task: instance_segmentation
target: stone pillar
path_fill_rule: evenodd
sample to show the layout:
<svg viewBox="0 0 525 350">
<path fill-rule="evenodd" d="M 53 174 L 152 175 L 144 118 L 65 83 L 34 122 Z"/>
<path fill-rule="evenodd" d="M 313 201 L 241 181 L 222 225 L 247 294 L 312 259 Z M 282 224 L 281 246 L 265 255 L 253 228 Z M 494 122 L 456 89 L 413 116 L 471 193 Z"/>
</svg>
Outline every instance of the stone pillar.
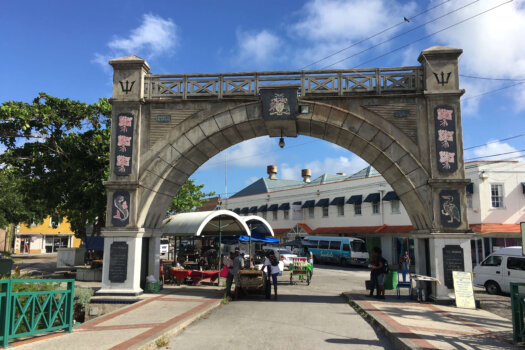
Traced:
<svg viewBox="0 0 525 350">
<path fill-rule="evenodd" d="M 107 189 L 107 202 L 106 227 L 102 230 L 105 238 L 104 247 L 104 259 L 102 288 L 98 293 L 136 295 L 142 292 L 140 285 L 141 277 L 142 237 L 150 237 L 152 233 L 137 225 L 140 168 L 139 168 L 141 149 L 140 131 L 143 123 L 142 118 L 142 112 L 144 97 L 145 78 L 149 71 L 150 67 L 144 60 L 136 56 L 128 56 L 109 61 L 114 70 L 113 83 L 113 96 L 110 100 L 113 106 L 112 113 L 110 159 L 110 172 L 108 181 L 104 183 Z M 120 271 L 121 275 L 116 276 L 112 271 Z M 122 266 L 127 259 L 126 270 Z M 126 276 L 121 276 L 124 270 Z"/>
<path fill-rule="evenodd" d="M 445 279 L 445 265 L 443 259 L 443 248 L 456 251 L 456 258 L 462 250 L 464 271 L 472 271 L 470 246 L 471 232 L 469 228 L 467 215 L 466 186 L 471 180 L 465 178 L 463 151 L 460 98 L 464 91 L 459 88 L 458 58 L 463 50 L 439 46 L 435 46 L 421 52 L 418 60 L 422 65 L 424 71 L 423 78 L 425 89 L 424 94 L 426 106 L 426 118 L 421 122 L 427 125 L 429 145 L 421 152 L 426 153 L 423 158 L 429 160 L 428 168 L 430 173 L 430 177 L 427 188 L 432 202 L 432 229 L 429 236 L 429 254 L 431 275 L 439 279 L 442 284 L 434 288 L 434 296 L 439 300 L 450 300 L 449 295 L 451 291 L 444 285 Z"/>
</svg>

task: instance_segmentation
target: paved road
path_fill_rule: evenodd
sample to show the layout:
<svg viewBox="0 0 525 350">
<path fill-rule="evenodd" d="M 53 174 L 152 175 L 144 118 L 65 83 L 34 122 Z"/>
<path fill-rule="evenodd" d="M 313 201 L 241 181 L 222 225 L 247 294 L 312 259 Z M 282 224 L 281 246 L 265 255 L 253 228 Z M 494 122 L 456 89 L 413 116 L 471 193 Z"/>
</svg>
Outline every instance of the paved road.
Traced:
<svg viewBox="0 0 525 350">
<path fill-rule="evenodd" d="M 378 333 L 339 296 L 340 292 L 364 289 L 364 281 L 369 275 L 368 271 L 363 269 L 345 269 L 333 266 L 318 266 L 315 270 L 312 285 L 301 284 L 289 286 L 287 273 L 280 279 L 279 290 L 279 300 L 274 302 L 257 297 L 231 303 L 211 313 L 208 318 L 202 319 L 189 327 L 182 333 L 170 340 L 170 349 L 204 349 L 213 346 L 214 349 L 247 349 L 251 350 L 268 349 L 341 349 L 350 346 L 354 349 L 367 349 L 376 348 L 395 349 L 382 334 Z"/>
</svg>

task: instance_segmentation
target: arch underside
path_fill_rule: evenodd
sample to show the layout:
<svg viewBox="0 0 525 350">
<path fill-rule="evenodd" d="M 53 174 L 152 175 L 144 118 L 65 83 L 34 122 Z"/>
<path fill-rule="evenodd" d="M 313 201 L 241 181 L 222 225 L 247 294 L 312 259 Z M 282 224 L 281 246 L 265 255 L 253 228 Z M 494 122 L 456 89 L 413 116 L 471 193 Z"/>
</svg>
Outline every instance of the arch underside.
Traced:
<svg viewBox="0 0 525 350">
<path fill-rule="evenodd" d="M 165 216 L 166 210 L 182 184 L 205 162 L 220 152 L 243 141 L 257 137 L 269 135 L 266 123 L 263 119 L 260 103 L 256 102 L 233 107 L 197 121 L 188 120 L 172 130 L 163 142 L 156 145 L 142 157 L 140 180 L 137 227 L 156 228 L 160 227 Z M 383 119 L 374 115 L 365 117 L 328 104 L 305 101 L 311 104 L 311 114 L 297 114 L 296 126 L 298 135 L 310 136 L 337 144 L 360 157 L 374 167 L 385 179 L 397 193 L 407 212 L 416 231 L 432 230 L 432 213 L 431 192 L 428 184 L 429 174 L 421 163 L 417 145 L 400 130 Z"/>
</svg>

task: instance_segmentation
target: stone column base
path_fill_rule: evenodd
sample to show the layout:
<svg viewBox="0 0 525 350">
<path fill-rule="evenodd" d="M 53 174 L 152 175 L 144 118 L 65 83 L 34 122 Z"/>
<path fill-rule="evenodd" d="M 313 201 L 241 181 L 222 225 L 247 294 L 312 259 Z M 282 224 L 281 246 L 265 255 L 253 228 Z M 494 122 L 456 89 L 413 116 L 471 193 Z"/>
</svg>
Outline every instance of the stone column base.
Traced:
<svg viewBox="0 0 525 350">
<path fill-rule="evenodd" d="M 460 246 L 463 251 L 463 255 L 464 271 L 472 272 L 471 249 L 471 234 L 465 234 L 451 235 L 449 234 L 433 234 L 431 238 L 429 238 L 429 253 L 431 276 L 440 280 L 441 284 L 433 283 L 432 294 L 436 303 L 450 303 L 454 301 L 454 291 L 452 287 L 449 289 L 445 284 L 445 264 L 443 254 L 443 249 L 447 246 Z"/>
</svg>

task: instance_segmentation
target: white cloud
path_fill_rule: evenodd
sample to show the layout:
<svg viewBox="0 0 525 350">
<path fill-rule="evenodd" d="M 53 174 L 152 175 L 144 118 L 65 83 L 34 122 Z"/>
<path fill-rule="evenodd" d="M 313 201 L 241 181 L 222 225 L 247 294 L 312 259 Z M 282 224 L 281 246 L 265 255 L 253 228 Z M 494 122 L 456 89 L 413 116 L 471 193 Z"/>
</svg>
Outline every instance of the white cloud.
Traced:
<svg viewBox="0 0 525 350">
<path fill-rule="evenodd" d="M 95 53 L 95 57 L 91 62 L 99 64 L 105 69 L 108 69 L 108 59 L 133 54 L 148 59 L 161 55 L 169 55 L 173 54 L 179 40 L 179 36 L 176 24 L 172 19 L 167 19 L 151 14 L 144 14 L 141 24 L 136 28 L 132 29 L 127 37 L 116 37 L 107 44 L 111 51 L 106 54 Z"/>
<path fill-rule="evenodd" d="M 278 157 L 276 153 L 271 151 L 276 147 L 275 140 L 268 137 L 260 137 L 244 141 L 218 154 L 210 159 L 199 168 L 201 170 L 213 168 L 224 168 L 225 164 L 225 158 L 227 153 L 227 161 L 228 167 L 235 166 L 243 168 L 262 168 L 276 162 Z"/>
<path fill-rule="evenodd" d="M 300 12 L 305 14 L 299 21 L 292 26 L 291 35 L 309 41 L 308 46 L 297 54 L 297 60 L 303 64 L 311 63 L 352 44 L 376 34 L 380 29 L 391 27 L 393 23 L 399 23 L 404 16 L 409 17 L 414 13 L 416 6 L 414 2 L 400 4 L 396 1 L 378 0 L 358 0 L 354 1 L 334 0 L 314 0 L 307 3 Z M 362 45 L 357 45 L 346 51 L 318 64 L 318 68 L 350 55 L 371 44 L 384 40 L 385 36 L 381 35 L 368 40 Z M 362 56 L 338 64 L 334 66 L 349 66 L 363 60 Z M 386 34 L 394 33 L 396 29 Z"/>
<path fill-rule="evenodd" d="M 130 35 L 126 38 L 117 38 L 109 42 L 107 46 L 116 51 L 122 51 L 130 54 L 143 53 L 147 57 L 152 57 L 164 53 L 168 53 L 173 50 L 177 42 L 177 29 L 175 23 L 170 19 L 165 19 L 161 17 L 150 14 L 145 14 L 141 25 L 131 31 Z"/>
<path fill-rule="evenodd" d="M 301 180 L 301 170 L 302 168 L 298 165 L 291 166 L 287 163 L 283 163 L 279 165 L 278 170 L 278 177 L 282 179 L 293 180 Z"/>
<path fill-rule="evenodd" d="M 524 0 L 518 0 L 503 6 L 436 35 L 437 40 L 442 45 L 462 48 L 464 52 L 460 58 L 460 73 L 464 74 L 495 78 L 502 77 L 521 79 L 525 76 L 525 59 L 523 55 L 525 51 L 525 41 L 522 36 L 525 31 L 525 4 Z M 433 32 L 497 5 L 492 0 L 485 0 L 474 4 L 466 9 L 447 16 L 442 21 L 438 21 L 427 26 L 427 32 Z M 502 86 L 512 84 L 508 82 L 486 81 L 461 78 L 461 87 L 468 87 L 465 97 L 473 96 L 482 92 L 496 89 Z M 522 97 L 525 93 L 525 84 L 507 90 L 514 98 L 517 109 L 525 109 L 525 101 Z M 442 15 L 464 4 L 467 0 L 459 4 L 453 1 L 438 8 Z M 470 100 L 471 107 L 476 107 L 477 102 L 480 98 Z M 477 108 L 469 108 L 467 112 L 474 113 Z M 431 17 L 438 16 L 434 12 Z M 478 87 L 483 86 L 483 91 Z"/>
<path fill-rule="evenodd" d="M 465 160 L 471 159 L 476 160 L 481 160 L 480 156 L 481 157 L 487 157 L 483 160 L 504 160 L 511 158 L 514 160 L 524 160 L 519 156 L 520 154 L 517 149 L 507 143 L 501 143 L 497 141 L 488 141 L 486 145 L 466 152 L 465 156 Z M 498 154 L 500 156 L 490 156 Z"/>
<path fill-rule="evenodd" d="M 266 30 L 264 30 L 257 32 L 244 32 L 239 30 L 237 32 L 238 54 L 238 62 L 245 64 L 263 64 L 276 59 L 277 51 L 282 47 L 282 41 L 280 38 Z"/>
</svg>

